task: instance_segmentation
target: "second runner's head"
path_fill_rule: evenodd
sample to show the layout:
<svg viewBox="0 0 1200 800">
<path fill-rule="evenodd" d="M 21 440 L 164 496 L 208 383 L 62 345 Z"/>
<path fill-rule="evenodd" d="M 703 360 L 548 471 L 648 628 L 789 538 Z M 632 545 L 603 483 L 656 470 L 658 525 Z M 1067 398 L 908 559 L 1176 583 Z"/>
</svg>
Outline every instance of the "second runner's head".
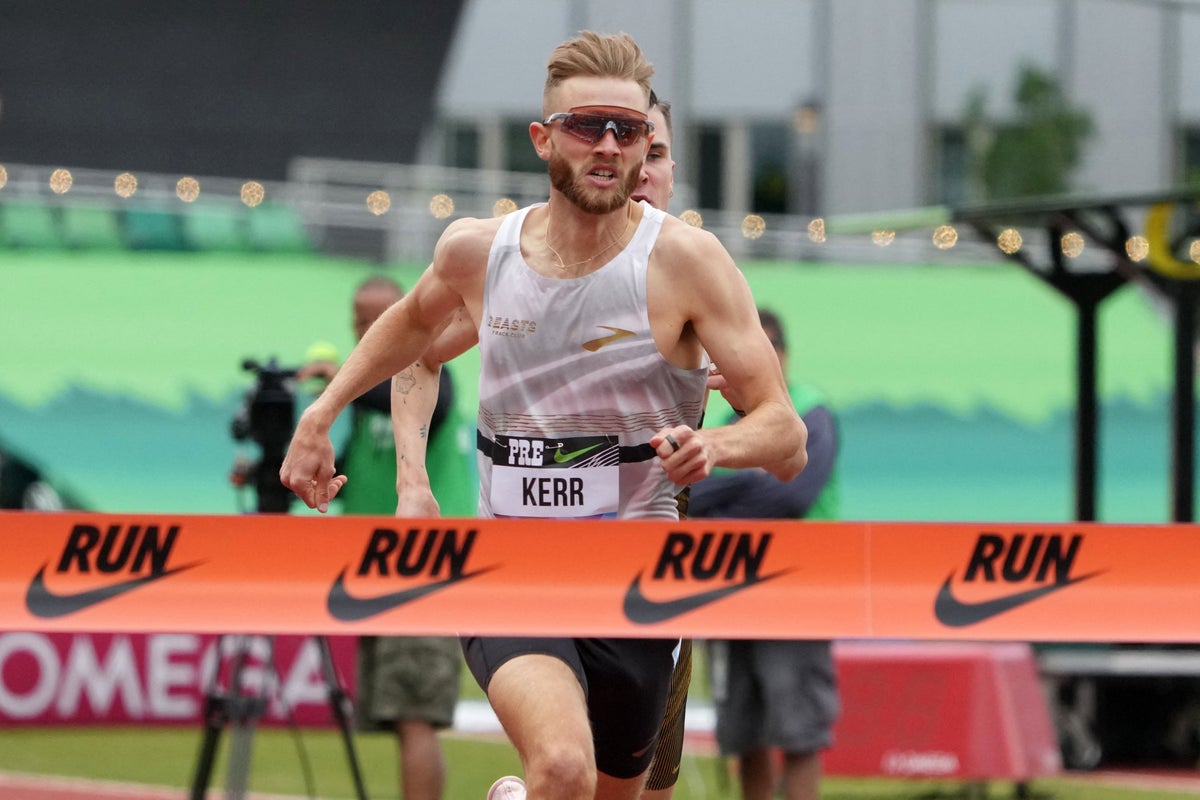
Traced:
<svg viewBox="0 0 1200 800">
<path fill-rule="evenodd" d="M 654 124 L 654 135 L 642 168 L 638 184 L 632 195 L 632 199 L 636 201 L 644 200 L 659 210 L 667 211 L 670 199 L 674 193 L 673 188 L 675 163 L 672 157 L 672 125 L 670 104 L 652 92 L 650 98 L 649 120 Z"/>
</svg>

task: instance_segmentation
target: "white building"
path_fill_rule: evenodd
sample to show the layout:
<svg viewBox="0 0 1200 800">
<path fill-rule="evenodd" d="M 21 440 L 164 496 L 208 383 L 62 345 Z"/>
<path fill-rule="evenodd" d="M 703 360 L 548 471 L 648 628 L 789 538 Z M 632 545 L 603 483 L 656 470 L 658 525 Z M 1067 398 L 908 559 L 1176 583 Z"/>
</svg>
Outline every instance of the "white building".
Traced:
<svg viewBox="0 0 1200 800">
<path fill-rule="evenodd" d="M 976 88 L 986 91 L 989 116 L 1002 122 L 1013 113 L 1012 94 L 1020 67 L 1029 64 L 1055 77 L 1073 106 L 1085 110 L 1096 124 L 1071 188 L 1081 192 L 1109 194 L 1156 191 L 1180 185 L 1200 171 L 1200 0 L 467 0 L 440 89 L 439 116 L 423 148 L 423 161 L 453 166 L 542 171 L 529 145 L 526 126 L 538 115 L 545 60 L 553 46 L 582 29 L 633 34 L 656 66 L 655 89 L 674 104 L 678 172 L 683 204 L 727 210 L 835 214 L 918 207 L 961 200 L 965 183 L 963 119 L 968 97 Z"/>
</svg>

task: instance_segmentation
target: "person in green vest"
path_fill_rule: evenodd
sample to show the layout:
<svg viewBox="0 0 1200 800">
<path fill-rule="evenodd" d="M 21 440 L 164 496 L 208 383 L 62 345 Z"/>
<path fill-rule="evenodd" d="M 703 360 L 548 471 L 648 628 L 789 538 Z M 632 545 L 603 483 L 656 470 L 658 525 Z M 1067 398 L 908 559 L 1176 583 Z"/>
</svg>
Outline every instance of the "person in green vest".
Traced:
<svg viewBox="0 0 1200 800">
<path fill-rule="evenodd" d="M 736 757 L 743 800 L 770 800 L 779 785 L 786 800 L 816 800 L 819 793 L 820 751 L 832 745 L 832 727 L 841 709 L 830 642 L 808 640 L 724 640 L 708 642 L 711 687 L 716 718 L 716 737 L 721 756 Z M 695 518 L 835 519 L 838 515 L 838 486 L 836 464 L 838 433 L 835 416 L 817 389 L 789 382 L 789 393 L 808 430 L 808 466 L 795 479 L 783 483 L 762 469 L 721 470 L 692 486 L 689 516 Z M 760 321 L 777 354 L 784 376 L 788 376 L 786 339 L 782 322 L 774 312 L 759 308 Z M 735 411 L 741 406 L 716 373 L 710 385 L 720 389 Z M 775 775 L 773 752 L 782 751 L 782 775 Z"/>
<path fill-rule="evenodd" d="M 431 637 L 363 636 L 358 641 L 356 717 L 360 730 L 392 730 L 398 736 L 400 795 L 404 800 L 439 800 L 444 792 L 446 763 L 436 731 L 451 726 L 459 694 L 462 656 L 457 636 Z M 339 495 L 343 515 L 394 515 L 398 509 L 396 447 L 391 421 L 391 403 L 406 390 L 402 375 L 371 388 L 352 403 L 351 433 L 339 459 L 338 471 L 355 476 Z M 428 427 L 428 474 L 433 493 L 446 516 L 472 516 L 478 490 L 468 477 L 473 473 L 473 459 L 454 400 L 453 382 L 448 370 L 441 370 L 437 405 Z M 404 295 L 401 286 L 389 277 L 375 275 L 360 283 L 353 297 L 353 326 L 358 340 L 382 312 Z M 331 380 L 339 365 L 323 360 L 308 364 L 296 374 L 299 381 L 314 378 Z"/>
</svg>

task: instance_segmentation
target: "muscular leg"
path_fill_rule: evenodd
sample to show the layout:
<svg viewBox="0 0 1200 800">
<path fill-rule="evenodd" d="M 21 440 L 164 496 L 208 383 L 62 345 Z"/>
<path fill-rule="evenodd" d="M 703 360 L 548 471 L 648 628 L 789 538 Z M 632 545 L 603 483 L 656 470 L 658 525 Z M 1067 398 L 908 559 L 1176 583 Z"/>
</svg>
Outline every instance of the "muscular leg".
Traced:
<svg viewBox="0 0 1200 800">
<path fill-rule="evenodd" d="M 572 670 L 556 657 L 538 654 L 527 654 L 510 659 L 495 672 L 488 687 L 488 696 L 494 710 L 521 758 L 529 800 L 635 800 L 639 795 L 645 776 L 621 779 L 596 772 L 593 741 L 584 692 Z"/>
<path fill-rule="evenodd" d="M 488 687 L 488 694 L 491 705 L 522 760 L 529 800 L 591 800 L 595 794 L 595 765 L 592 739 L 583 689 L 572 670 L 556 657 L 538 654 L 527 654 L 510 659 L 495 672 Z"/>
</svg>

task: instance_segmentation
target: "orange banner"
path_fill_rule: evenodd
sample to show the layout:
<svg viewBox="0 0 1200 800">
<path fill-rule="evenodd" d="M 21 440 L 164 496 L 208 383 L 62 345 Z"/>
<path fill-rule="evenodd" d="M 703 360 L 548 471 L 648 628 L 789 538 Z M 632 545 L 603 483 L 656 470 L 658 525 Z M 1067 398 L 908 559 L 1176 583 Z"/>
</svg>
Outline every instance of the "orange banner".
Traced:
<svg viewBox="0 0 1200 800">
<path fill-rule="evenodd" d="M 737 638 L 874 638 L 1079 641 L 1200 642 L 1200 528 L 1194 525 L 824 522 L 757 520 L 694 520 L 682 522 L 417 519 L 267 515 L 221 516 L 0 512 L 0 630 L 346 634 L 440 634 L 449 633 Z"/>
</svg>

